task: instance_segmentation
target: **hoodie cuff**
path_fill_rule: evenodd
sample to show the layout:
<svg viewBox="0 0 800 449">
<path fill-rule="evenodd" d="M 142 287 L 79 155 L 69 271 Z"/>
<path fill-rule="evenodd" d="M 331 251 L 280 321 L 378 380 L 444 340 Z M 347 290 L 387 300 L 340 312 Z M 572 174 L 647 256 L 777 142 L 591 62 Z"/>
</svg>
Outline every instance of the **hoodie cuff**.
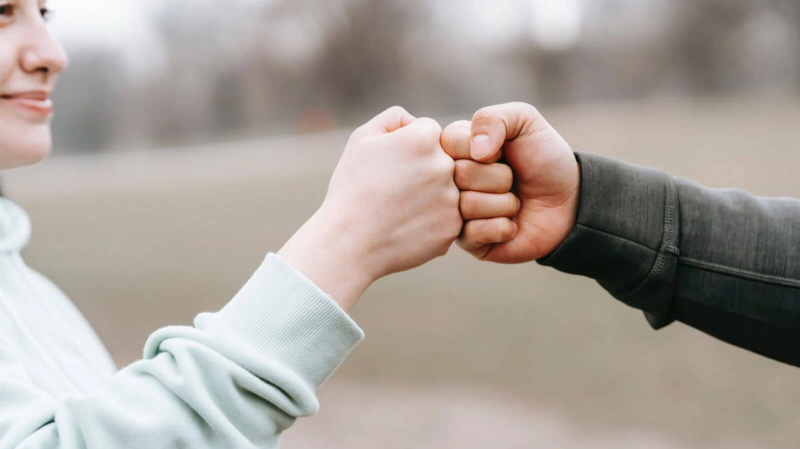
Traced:
<svg viewBox="0 0 800 449">
<path fill-rule="evenodd" d="M 550 266 L 564 272 L 593 278 L 615 297 L 628 305 L 643 310 L 652 327 L 659 328 L 671 323 L 670 309 L 677 269 L 678 241 L 678 209 L 676 192 L 672 177 L 658 170 L 626 164 L 607 157 L 589 153 L 575 153 L 581 167 L 581 189 L 575 226 L 565 241 L 551 254 L 537 261 L 541 265 Z"/>
<path fill-rule="evenodd" d="M 272 360 L 295 372 L 316 388 L 320 386 L 338 367 L 350 352 L 364 337 L 364 333 L 343 309 L 313 283 L 276 254 L 269 253 L 261 265 L 233 299 L 218 312 L 219 317 L 229 329 L 246 343 Z"/>
</svg>

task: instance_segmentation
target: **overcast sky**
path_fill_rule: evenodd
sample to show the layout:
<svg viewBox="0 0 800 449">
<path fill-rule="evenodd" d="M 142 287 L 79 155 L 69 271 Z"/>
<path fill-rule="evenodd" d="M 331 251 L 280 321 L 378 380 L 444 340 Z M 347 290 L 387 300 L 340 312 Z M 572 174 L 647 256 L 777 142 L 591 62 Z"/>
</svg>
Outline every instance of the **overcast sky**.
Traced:
<svg viewBox="0 0 800 449">
<path fill-rule="evenodd" d="M 503 0 L 481 1 L 459 0 L 433 0 L 439 10 L 445 9 L 461 18 L 461 23 L 474 25 L 463 27 L 472 32 L 478 31 L 484 38 L 502 41 L 510 28 L 518 27 L 527 21 L 532 34 L 546 45 L 562 46 L 567 45 L 576 39 L 579 32 L 581 16 L 581 0 Z M 52 29 L 66 44 L 95 45 L 100 43 L 112 45 L 130 45 L 129 41 L 140 39 L 150 31 L 149 16 L 158 3 L 166 3 L 175 0 L 158 0 L 157 4 L 152 0 L 51 0 L 50 5 L 55 12 Z M 234 2 L 229 0 L 224 2 L 229 8 Z M 253 2 L 260 0 L 243 0 Z M 195 0 L 199 2 L 210 0 Z"/>
<path fill-rule="evenodd" d="M 116 45 L 141 36 L 149 26 L 148 15 L 146 9 L 147 0 L 50 0 L 48 4 L 53 11 L 53 19 L 51 25 L 52 30 L 66 45 L 90 45 L 104 42 Z"/>
</svg>

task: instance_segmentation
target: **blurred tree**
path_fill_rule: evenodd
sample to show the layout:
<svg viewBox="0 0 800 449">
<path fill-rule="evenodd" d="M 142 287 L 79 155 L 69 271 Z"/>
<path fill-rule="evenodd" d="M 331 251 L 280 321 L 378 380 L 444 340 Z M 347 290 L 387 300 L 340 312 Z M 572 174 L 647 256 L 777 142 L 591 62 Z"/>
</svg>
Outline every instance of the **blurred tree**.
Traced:
<svg viewBox="0 0 800 449">
<path fill-rule="evenodd" d="M 134 57 L 154 66 L 149 76 L 137 78 L 127 73 L 117 49 L 97 45 L 72 51 L 72 64 L 55 96 L 65 106 L 53 122 L 58 145 L 82 151 L 127 145 L 143 146 L 198 142 L 246 133 L 285 133 L 296 129 L 296 123 L 323 123 L 327 126 L 353 126 L 390 104 L 402 104 L 420 115 L 451 114 L 473 110 L 485 104 L 517 99 L 542 105 L 630 99 L 655 95 L 701 95 L 765 89 L 800 89 L 800 4 L 792 0 L 596 0 L 582 3 L 584 17 L 581 38 L 570 47 L 543 49 L 530 33 L 511 36 L 503 46 L 468 40 L 469 33 L 456 36 L 443 31 L 468 27 L 446 9 L 460 7 L 458 1 L 434 15 L 434 5 L 423 0 L 275 0 L 271 1 L 229 0 L 222 14 L 216 3 L 193 0 L 154 1 L 153 23 L 161 48 Z M 516 20 L 530 13 L 528 2 L 519 2 Z M 493 4 L 463 4 L 477 13 Z"/>
<path fill-rule="evenodd" d="M 96 151 L 114 144 L 115 131 L 120 121 L 120 109 L 125 107 L 121 100 L 121 88 L 118 73 L 119 61 L 118 56 L 112 50 L 99 47 L 88 47 L 70 54 L 70 69 L 63 74 L 54 95 L 54 102 L 59 105 L 58 112 L 54 116 L 53 125 L 54 141 L 56 145 L 82 152 Z"/>
<path fill-rule="evenodd" d="M 733 86 L 736 74 L 732 66 L 737 59 L 734 37 L 760 6 L 755 2 L 744 0 L 681 0 L 679 10 L 680 14 L 672 43 L 675 59 L 674 61 L 683 73 L 693 94 L 710 93 L 719 93 Z"/>
<path fill-rule="evenodd" d="M 312 81 L 311 90 L 320 96 L 322 102 L 335 107 L 346 116 L 357 115 L 365 110 L 374 109 L 376 105 L 389 105 L 402 97 L 397 80 L 402 78 L 410 62 L 403 48 L 409 32 L 414 29 L 410 25 L 414 19 L 415 1 L 373 0 L 354 0 L 346 2 L 345 17 L 336 23 L 326 37 L 324 45 L 312 70 L 314 77 Z"/>
</svg>

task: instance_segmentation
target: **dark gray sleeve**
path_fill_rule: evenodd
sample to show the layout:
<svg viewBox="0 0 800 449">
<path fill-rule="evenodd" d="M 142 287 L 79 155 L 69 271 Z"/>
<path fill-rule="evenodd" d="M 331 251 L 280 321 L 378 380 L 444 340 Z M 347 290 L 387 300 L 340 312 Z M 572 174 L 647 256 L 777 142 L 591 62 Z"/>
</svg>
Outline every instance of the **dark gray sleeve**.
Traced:
<svg viewBox="0 0 800 449">
<path fill-rule="evenodd" d="M 653 169 L 631 165 L 591 153 L 577 153 L 582 175 L 580 201 L 575 227 L 562 245 L 539 263 L 564 272 L 592 277 L 614 297 L 631 306 L 642 310 L 653 328 L 660 328 L 677 320 L 730 343 L 780 361 L 800 367 L 800 205 L 800 200 L 759 198 L 739 190 L 707 188 Z"/>
</svg>

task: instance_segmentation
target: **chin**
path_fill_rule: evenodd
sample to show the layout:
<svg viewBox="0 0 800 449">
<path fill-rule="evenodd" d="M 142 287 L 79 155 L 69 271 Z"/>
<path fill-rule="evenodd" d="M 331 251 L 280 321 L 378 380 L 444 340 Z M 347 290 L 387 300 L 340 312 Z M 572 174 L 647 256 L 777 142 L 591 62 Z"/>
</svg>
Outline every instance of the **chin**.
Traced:
<svg viewBox="0 0 800 449">
<path fill-rule="evenodd" d="M 0 170 L 31 165 L 35 164 L 45 159 L 50 155 L 52 147 L 52 138 L 49 123 L 35 126 L 27 126 L 22 129 L 18 128 L 12 132 L 8 132 L 4 129 L 0 129 Z"/>
</svg>

